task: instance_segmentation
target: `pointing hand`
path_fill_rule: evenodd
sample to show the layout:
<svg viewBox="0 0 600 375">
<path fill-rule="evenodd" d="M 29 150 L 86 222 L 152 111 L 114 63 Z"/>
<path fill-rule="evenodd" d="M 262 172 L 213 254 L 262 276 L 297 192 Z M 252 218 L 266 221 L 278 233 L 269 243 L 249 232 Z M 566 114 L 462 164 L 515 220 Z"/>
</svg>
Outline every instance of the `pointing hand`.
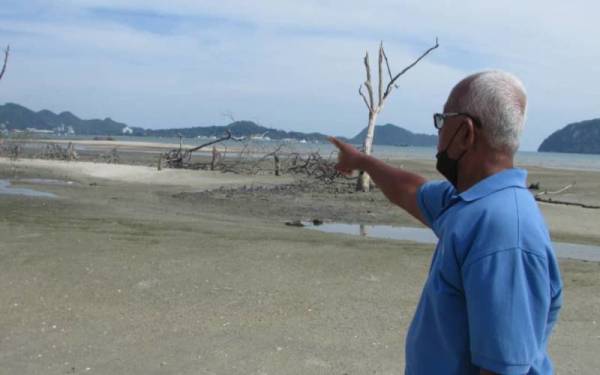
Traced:
<svg viewBox="0 0 600 375">
<path fill-rule="evenodd" d="M 339 172 L 345 175 L 351 175 L 354 170 L 360 169 L 359 165 L 364 157 L 364 154 L 351 145 L 343 142 L 339 140 L 334 137 L 329 137 L 329 141 L 339 150 L 338 157 L 338 162 L 336 168 Z"/>
</svg>

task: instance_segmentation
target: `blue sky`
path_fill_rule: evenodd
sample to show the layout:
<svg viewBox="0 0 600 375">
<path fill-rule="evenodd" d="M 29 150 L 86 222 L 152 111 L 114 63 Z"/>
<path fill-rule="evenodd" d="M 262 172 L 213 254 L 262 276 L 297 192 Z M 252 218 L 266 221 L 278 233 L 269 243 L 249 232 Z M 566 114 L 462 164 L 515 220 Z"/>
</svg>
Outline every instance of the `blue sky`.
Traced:
<svg viewBox="0 0 600 375">
<path fill-rule="evenodd" d="M 11 44 L 12 54 L 7 72 L 0 86 L 0 103 L 15 102 L 36 110 L 70 111 L 84 118 L 111 118 L 136 126 L 152 128 L 224 124 L 230 121 L 222 113 L 232 112 L 236 119 L 249 119 L 270 127 L 353 136 L 367 124 L 367 111 L 356 90 L 364 78 L 363 56 L 367 48 L 374 57 L 379 41 L 383 40 L 394 71 L 401 70 L 438 38 L 441 46 L 400 80 L 398 89 L 390 97 L 377 123 L 393 123 L 417 132 L 434 133 L 430 114 L 440 110 L 452 86 L 465 75 L 492 67 L 513 72 L 522 79 L 529 93 L 528 119 L 523 133 L 522 150 L 534 150 L 549 133 L 571 122 L 600 117 L 600 44 L 596 39 L 600 32 L 596 19 L 600 6 L 591 1 L 507 1 L 494 3 L 478 1 L 342 1 L 308 0 L 300 1 L 270 0 L 263 1 L 133 0 L 2 0 L 0 11 L 0 45 Z"/>
</svg>

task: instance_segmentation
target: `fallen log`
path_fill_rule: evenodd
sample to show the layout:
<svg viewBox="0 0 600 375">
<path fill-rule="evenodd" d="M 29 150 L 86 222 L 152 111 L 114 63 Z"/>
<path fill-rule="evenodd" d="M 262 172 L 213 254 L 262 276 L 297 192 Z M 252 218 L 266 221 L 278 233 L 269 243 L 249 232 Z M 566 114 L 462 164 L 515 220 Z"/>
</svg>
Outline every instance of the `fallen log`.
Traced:
<svg viewBox="0 0 600 375">
<path fill-rule="evenodd" d="M 534 195 L 537 197 L 544 195 L 554 195 L 562 193 L 569 189 L 575 185 L 575 183 L 574 183 L 567 185 L 560 189 L 555 191 L 543 191 L 536 194 Z M 538 185 L 538 190 L 539 188 L 539 183 Z"/>
<path fill-rule="evenodd" d="M 166 160 L 167 166 L 174 168 L 188 168 L 192 167 L 191 162 L 192 153 L 201 149 L 208 146 L 231 139 L 237 141 L 241 141 L 245 139 L 242 137 L 234 137 L 229 130 L 226 130 L 226 134 L 222 137 L 217 139 L 189 149 L 183 149 L 180 142 L 180 147 L 177 149 L 173 149 L 161 156 Z"/>
<path fill-rule="evenodd" d="M 538 196 L 535 196 L 536 201 L 542 202 L 544 203 L 555 204 L 580 207 L 588 209 L 600 209 L 600 206 L 584 204 L 582 203 L 564 201 L 554 200 L 550 198 L 545 199 Z"/>
</svg>

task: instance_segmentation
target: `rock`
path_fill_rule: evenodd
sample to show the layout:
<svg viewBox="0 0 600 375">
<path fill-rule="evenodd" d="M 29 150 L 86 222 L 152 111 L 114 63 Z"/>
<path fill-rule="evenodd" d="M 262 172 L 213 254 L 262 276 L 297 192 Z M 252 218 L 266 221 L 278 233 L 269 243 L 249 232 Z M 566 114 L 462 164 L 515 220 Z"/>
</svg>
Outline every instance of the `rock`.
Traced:
<svg viewBox="0 0 600 375">
<path fill-rule="evenodd" d="M 291 221 L 285 222 L 285 225 L 289 226 L 298 227 L 304 227 L 304 224 L 299 220 L 294 220 L 296 221 Z"/>
</svg>

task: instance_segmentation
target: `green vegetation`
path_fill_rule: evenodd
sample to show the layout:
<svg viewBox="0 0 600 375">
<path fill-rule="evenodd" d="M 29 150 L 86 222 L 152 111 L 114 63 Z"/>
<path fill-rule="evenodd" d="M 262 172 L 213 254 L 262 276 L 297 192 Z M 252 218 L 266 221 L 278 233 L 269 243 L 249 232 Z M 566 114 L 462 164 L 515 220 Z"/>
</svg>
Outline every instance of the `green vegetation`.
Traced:
<svg viewBox="0 0 600 375">
<path fill-rule="evenodd" d="M 33 132 L 53 132 L 59 134 L 96 135 L 124 135 L 123 129 L 128 125 L 117 122 L 109 118 L 102 120 L 97 119 L 89 120 L 83 120 L 69 112 L 63 112 L 59 114 L 46 110 L 35 112 L 25 107 L 12 103 L 8 103 L 4 105 L 0 105 L 0 127 L 6 130 L 19 131 L 27 131 L 28 129 Z M 131 128 L 131 135 L 143 135 L 143 129 L 139 128 Z"/>
<path fill-rule="evenodd" d="M 437 146 L 437 136 L 433 135 L 413 133 L 403 128 L 390 124 L 380 125 L 375 127 L 374 144 L 379 145 L 402 146 Z M 368 128 L 366 128 L 350 140 L 351 143 L 356 144 L 362 144 Z"/>
<path fill-rule="evenodd" d="M 327 135 L 315 132 L 311 133 L 306 133 L 294 131 L 287 131 L 264 127 L 251 121 L 236 121 L 224 126 L 200 126 L 184 128 L 156 129 L 145 129 L 138 127 L 132 127 L 109 118 L 85 120 L 81 119 L 69 112 L 64 112 L 56 114 L 48 110 L 43 110 L 36 112 L 14 103 L 8 103 L 0 106 L 0 130 L 7 132 L 16 132 L 13 136 L 27 134 L 31 136 L 42 134 L 83 135 L 105 137 L 123 135 L 165 137 L 176 137 L 180 135 L 186 138 L 207 137 L 221 137 L 227 130 L 237 137 L 251 137 L 274 140 L 294 139 L 298 141 L 315 142 L 327 142 Z M 433 146 L 437 144 L 437 136 L 413 133 L 400 127 L 390 124 L 375 127 L 374 144 L 379 145 L 408 146 Z M 350 140 L 344 137 L 338 138 L 361 146 L 366 132 L 366 128 Z"/>
<path fill-rule="evenodd" d="M 553 152 L 576 153 L 600 154 L 600 119 L 594 119 L 576 123 L 572 123 L 561 129 L 553 133 L 543 141 L 538 150 L 540 152 Z"/>
</svg>

